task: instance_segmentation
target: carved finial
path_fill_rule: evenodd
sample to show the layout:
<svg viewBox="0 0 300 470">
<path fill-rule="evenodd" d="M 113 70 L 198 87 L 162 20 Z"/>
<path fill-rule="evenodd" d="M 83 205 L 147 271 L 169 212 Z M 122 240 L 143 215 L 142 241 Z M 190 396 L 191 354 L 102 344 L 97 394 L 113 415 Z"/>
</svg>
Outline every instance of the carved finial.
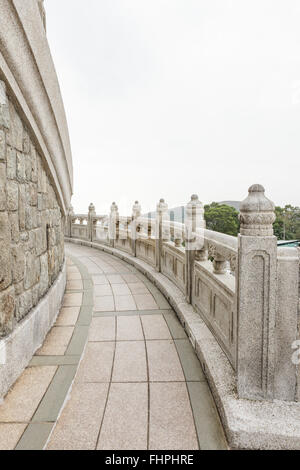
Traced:
<svg viewBox="0 0 300 470">
<path fill-rule="evenodd" d="M 164 213 L 168 211 L 168 205 L 162 197 L 157 205 L 157 212 L 160 213 Z"/>
<path fill-rule="evenodd" d="M 275 204 L 265 196 L 265 190 L 263 186 L 258 184 L 254 184 L 249 189 L 249 196 L 240 204 L 240 234 L 247 236 L 273 236 L 273 224 L 276 218 L 275 213 Z"/>
<path fill-rule="evenodd" d="M 138 201 L 135 201 L 135 202 L 132 209 L 132 214 L 134 218 L 139 217 L 141 214 L 141 206 Z"/>
<path fill-rule="evenodd" d="M 189 202 L 186 206 L 185 215 L 185 221 L 186 223 L 193 220 L 195 222 L 193 223 L 194 227 L 193 230 L 196 228 L 200 227 L 204 227 L 205 223 L 204 218 L 204 208 L 202 203 L 199 199 L 198 195 L 194 194 L 193 194 L 190 201 Z"/>
<path fill-rule="evenodd" d="M 110 209 L 112 213 L 113 212 L 118 212 L 118 207 L 115 202 L 113 202 Z"/>
<path fill-rule="evenodd" d="M 88 211 L 89 209 L 89 213 L 97 213 L 95 211 L 95 207 L 93 203 L 92 202 L 89 206 Z"/>
</svg>

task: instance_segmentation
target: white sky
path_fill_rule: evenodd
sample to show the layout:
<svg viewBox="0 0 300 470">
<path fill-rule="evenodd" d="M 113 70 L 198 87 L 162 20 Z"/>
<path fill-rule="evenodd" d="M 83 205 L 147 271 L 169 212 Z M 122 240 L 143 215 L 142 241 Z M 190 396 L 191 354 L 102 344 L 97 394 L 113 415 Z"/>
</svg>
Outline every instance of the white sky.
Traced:
<svg viewBox="0 0 300 470">
<path fill-rule="evenodd" d="M 74 175 L 74 194 L 72 203 L 76 212 L 86 212 L 90 201 L 95 204 L 97 213 L 108 213 L 111 201 L 116 201 L 122 215 L 129 214 L 134 200 L 139 199 L 144 212 L 154 209 L 158 199 L 164 196 L 170 207 L 187 203 L 192 193 L 197 193 L 203 202 L 244 199 L 251 184 L 260 183 L 265 186 L 267 196 L 277 204 L 300 204 L 299 184 L 300 174 L 300 0 L 85 0 L 45 0 L 47 15 L 47 33 L 60 83 L 68 120 L 73 155 Z"/>
</svg>

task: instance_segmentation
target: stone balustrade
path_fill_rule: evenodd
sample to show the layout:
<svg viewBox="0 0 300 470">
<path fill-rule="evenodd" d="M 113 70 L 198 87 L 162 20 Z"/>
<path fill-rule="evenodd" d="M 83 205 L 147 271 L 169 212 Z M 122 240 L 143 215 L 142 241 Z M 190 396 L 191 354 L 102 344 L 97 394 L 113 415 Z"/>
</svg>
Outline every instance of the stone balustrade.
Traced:
<svg viewBox="0 0 300 470">
<path fill-rule="evenodd" d="M 297 340 L 299 311 L 299 250 L 295 248 L 278 248 L 272 225 L 275 219 L 274 204 L 265 196 L 263 186 L 254 185 L 249 188 L 249 196 L 242 202 L 240 215 L 241 229 L 237 238 L 205 229 L 203 205 L 194 194 L 186 206 L 184 224 L 170 220 L 166 202 L 162 198 L 157 205 L 156 217 L 150 218 L 141 215 L 142 209 L 137 200 L 134 204 L 131 216 L 120 216 L 117 205 L 113 202 L 109 215 L 97 216 L 92 204 L 87 215 L 74 214 L 71 209 L 66 226 L 66 237 L 86 240 L 95 244 L 106 245 L 123 251 L 146 262 L 173 282 L 204 321 L 221 347 L 236 375 L 237 392 L 239 397 L 254 400 L 273 400 L 296 401 L 300 399 L 300 395 L 297 364 L 292 361 L 292 345 Z"/>
</svg>

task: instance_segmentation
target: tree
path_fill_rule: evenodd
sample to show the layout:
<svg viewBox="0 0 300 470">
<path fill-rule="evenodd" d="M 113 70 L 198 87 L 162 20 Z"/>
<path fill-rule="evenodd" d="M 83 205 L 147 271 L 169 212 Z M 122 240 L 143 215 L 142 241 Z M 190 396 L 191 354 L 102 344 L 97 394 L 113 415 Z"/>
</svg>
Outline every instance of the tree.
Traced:
<svg viewBox="0 0 300 470">
<path fill-rule="evenodd" d="M 234 236 L 237 236 L 239 229 L 239 221 L 238 216 L 239 214 L 237 210 L 230 206 L 214 202 L 209 205 L 205 205 L 204 217 L 206 221 L 206 225 L 207 229 L 223 233 Z"/>
<path fill-rule="evenodd" d="M 300 239 L 300 207 L 294 207 L 290 205 L 287 205 L 283 208 L 277 206 L 275 207 L 276 220 L 274 224 L 274 233 L 279 240 L 287 240 Z"/>
<path fill-rule="evenodd" d="M 276 205 L 275 210 L 276 219 L 273 225 L 274 233 L 274 234 L 279 240 L 283 240 L 284 238 L 284 219 L 283 208 L 282 208 Z"/>
</svg>

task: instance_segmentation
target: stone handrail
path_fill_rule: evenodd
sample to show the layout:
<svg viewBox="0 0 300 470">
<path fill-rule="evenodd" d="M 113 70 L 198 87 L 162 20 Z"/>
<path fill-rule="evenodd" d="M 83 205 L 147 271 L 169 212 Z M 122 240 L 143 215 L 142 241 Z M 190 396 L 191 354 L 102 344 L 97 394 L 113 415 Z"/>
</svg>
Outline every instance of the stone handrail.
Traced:
<svg viewBox="0 0 300 470">
<path fill-rule="evenodd" d="M 297 384 L 297 366 L 292 361 L 292 347 L 298 335 L 299 295 L 299 250 L 295 248 L 277 248 L 277 239 L 273 236 L 274 204 L 265 197 L 263 186 L 253 185 L 249 190 L 249 195 L 241 205 L 240 221 L 241 225 L 240 234 L 235 237 L 205 229 L 203 205 L 194 194 L 187 205 L 184 224 L 169 220 L 168 207 L 164 200 L 159 200 L 155 218 L 142 217 L 139 202 L 135 202 L 131 216 L 120 216 L 117 205 L 113 202 L 109 216 L 96 216 L 94 205 L 90 206 L 88 216 L 70 214 L 71 219 L 87 220 L 87 225 L 66 224 L 66 237 L 81 238 L 95 243 L 106 244 L 143 260 L 170 279 L 185 296 L 207 325 L 224 352 L 236 374 L 238 396 L 242 398 L 261 400 L 278 399 L 292 401 L 300 398 L 300 390 Z M 95 220 L 100 222 L 95 228 Z"/>
<path fill-rule="evenodd" d="M 205 229 L 204 232 L 204 245 L 208 252 L 208 256 L 214 259 L 214 268 L 216 273 L 220 270 L 224 273 L 227 267 L 228 262 L 230 266 L 231 274 L 235 274 L 236 269 L 238 246 L 238 240 L 236 237 Z M 199 236 L 202 236 L 201 230 Z"/>
<path fill-rule="evenodd" d="M 76 223 L 83 224 L 84 220 L 86 223 L 88 219 L 88 216 L 85 214 L 77 214 L 73 216 L 72 220 L 72 224 L 78 224 Z"/>
</svg>

